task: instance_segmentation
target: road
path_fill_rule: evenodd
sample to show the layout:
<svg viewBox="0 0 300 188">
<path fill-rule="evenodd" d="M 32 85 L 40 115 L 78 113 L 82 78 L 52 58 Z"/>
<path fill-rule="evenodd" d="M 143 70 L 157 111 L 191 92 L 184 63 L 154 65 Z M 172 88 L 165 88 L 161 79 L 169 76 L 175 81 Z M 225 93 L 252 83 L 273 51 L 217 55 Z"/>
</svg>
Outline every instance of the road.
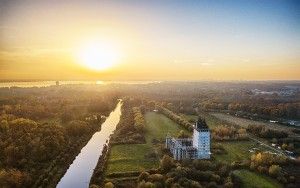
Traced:
<svg viewBox="0 0 300 188">
<path fill-rule="evenodd" d="M 249 139 L 250 139 L 268 148 L 274 151 L 279 154 L 281 154 L 285 156 L 289 157 L 288 155 L 281 150 L 273 147 L 267 144 L 262 141 L 261 141 L 254 136 L 252 135 L 248 135 Z"/>
<path fill-rule="evenodd" d="M 246 119 L 229 115 L 220 113 L 209 113 L 218 119 L 228 121 L 226 122 L 232 123 L 240 127 L 247 128 L 249 124 L 257 124 L 266 126 L 266 125 L 271 128 L 277 128 L 277 130 L 281 130 L 284 128 L 286 129 L 287 127 L 284 127 L 272 124 L 251 120 Z M 254 135 L 250 134 L 248 134 L 249 139 L 250 139 L 268 148 L 276 153 L 283 155 L 290 158 L 292 156 L 287 155 L 283 150 L 276 148 L 263 141 L 259 138 Z M 298 137 L 299 135 L 293 133 L 288 136 L 290 137 Z M 290 127 L 287 128 L 289 129 L 289 133 L 291 133 Z"/>
</svg>

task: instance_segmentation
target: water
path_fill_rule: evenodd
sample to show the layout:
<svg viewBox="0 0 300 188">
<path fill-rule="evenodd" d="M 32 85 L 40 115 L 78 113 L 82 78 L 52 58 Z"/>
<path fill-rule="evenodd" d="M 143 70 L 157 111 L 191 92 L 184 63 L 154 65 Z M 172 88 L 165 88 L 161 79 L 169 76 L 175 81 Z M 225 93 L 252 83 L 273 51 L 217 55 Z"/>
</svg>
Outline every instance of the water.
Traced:
<svg viewBox="0 0 300 188">
<path fill-rule="evenodd" d="M 95 133 L 89 141 L 86 146 L 84 146 L 79 154 L 70 166 L 69 168 L 58 184 L 56 188 L 88 188 L 89 184 L 93 171 L 97 164 L 99 158 L 102 153 L 103 147 L 109 137 L 115 129 L 120 119 L 122 102 L 120 101 L 117 105 L 114 111 L 111 112 L 109 116 L 106 120 L 102 125 L 101 131 Z"/>
<path fill-rule="evenodd" d="M 160 83 L 160 81 L 103 81 L 97 80 L 99 81 L 59 81 L 59 84 L 62 85 L 68 85 L 81 84 L 96 85 L 115 84 L 143 84 L 156 83 Z M 52 86 L 56 85 L 56 81 L 33 81 L 31 82 L 0 82 L 0 88 L 9 87 L 19 87 L 23 88 L 38 87 L 45 87 Z"/>
</svg>

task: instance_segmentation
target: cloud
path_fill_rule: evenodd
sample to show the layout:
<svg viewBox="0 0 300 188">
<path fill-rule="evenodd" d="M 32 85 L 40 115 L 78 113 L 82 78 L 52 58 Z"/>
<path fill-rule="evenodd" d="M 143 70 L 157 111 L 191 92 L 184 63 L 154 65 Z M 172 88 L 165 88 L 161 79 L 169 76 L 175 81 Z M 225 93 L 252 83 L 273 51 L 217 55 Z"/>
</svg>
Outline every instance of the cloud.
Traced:
<svg viewBox="0 0 300 188">
<path fill-rule="evenodd" d="M 178 64 L 192 64 L 204 66 L 209 66 L 213 65 L 215 61 L 214 59 L 206 58 L 201 58 L 197 59 L 175 59 L 174 58 L 173 63 Z"/>
</svg>

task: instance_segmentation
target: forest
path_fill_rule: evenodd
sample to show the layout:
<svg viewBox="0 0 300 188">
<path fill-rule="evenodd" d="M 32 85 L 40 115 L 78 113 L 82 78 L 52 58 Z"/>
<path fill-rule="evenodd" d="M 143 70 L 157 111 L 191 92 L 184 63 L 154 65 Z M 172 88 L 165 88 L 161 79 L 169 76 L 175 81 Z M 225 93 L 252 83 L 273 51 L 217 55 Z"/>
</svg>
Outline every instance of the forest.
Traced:
<svg viewBox="0 0 300 188">
<path fill-rule="evenodd" d="M 87 88 L 61 88 L 52 87 L 48 88 L 34 88 L 22 89 L 18 88 L 4 89 L 0 89 L 0 154 L 0 187 L 44 187 L 52 184 L 55 185 L 83 146 L 95 132 L 100 128 L 105 116 L 114 108 L 117 102 L 117 95 L 110 92 L 90 90 Z"/>
<path fill-rule="evenodd" d="M 185 115 L 195 116 L 202 115 L 209 117 L 209 112 L 219 112 L 232 114 L 243 113 L 262 119 L 299 119 L 300 115 L 300 83 L 257 83 L 247 82 L 243 83 L 177 82 L 164 82 L 160 83 L 138 84 L 112 84 L 99 86 L 89 85 L 74 85 L 43 87 L 23 88 L 14 87 L 10 88 L 0 88 L 0 187 L 55 187 L 58 182 L 82 148 L 96 131 L 101 129 L 101 125 L 107 116 L 115 107 L 119 98 L 123 99 L 122 115 L 115 131 L 111 138 L 110 144 L 103 152 L 109 154 L 111 146 L 122 146 L 133 145 L 137 147 L 150 145 L 155 149 L 144 156 L 149 161 L 160 159 L 159 167 L 152 170 L 130 173 L 139 177 L 136 185 L 140 187 L 185 187 L 216 187 L 220 186 L 229 187 L 239 184 L 239 178 L 232 173 L 235 169 L 247 169 L 273 177 L 283 184 L 292 184 L 296 177 L 287 175 L 286 171 L 291 163 L 286 160 L 282 163 L 273 162 L 278 160 L 268 154 L 259 152 L 246 159 L 232 164 L 224 164 L 215 160 L 209 161 L 183 161 L 179 163 L 171 159 L 169 153 L 163 149 L 163 140 L 154 138 L 147 141 L 147 133 L 145 115 L 150 112 L 161 114 L 177 124 L 183 129 L 176 135 L 181 138 L 187 137 L 189 132 L 193 130 L 194 121 L 185 117 Z M 222 120 L 221 124 L 216 124 L 212 129 L 212 139 L 217 142 L 212 144 L 212 151 L 217 155 L 222 155 L 227 153 L 221 142 L 247 141 L 250 134 L 279 145 L 284 149 L 297 153 L 299 149 L 299 139 L 289 136 L 286 132 L 251 124 L 247 127 L 238 127 Z M 294 91 L 284 94 L 291 84 Z M 102 184 L 104 179 L 92 180 L 97 184 Z M 103 173 L 105 169 L 100 168 L 95 174 Z M 268 94 L 257 92 L 257 90 L 270 92 Z M 293 132 L 298 135 L 299 130 L 295 128 Z M 270 163 L 262 163 L 267 157 Z M 104 163 L 106 159 L 98 159 Z M 110 176 L 117 176 L 117 174 L 110 174 Z"/>
</svg>

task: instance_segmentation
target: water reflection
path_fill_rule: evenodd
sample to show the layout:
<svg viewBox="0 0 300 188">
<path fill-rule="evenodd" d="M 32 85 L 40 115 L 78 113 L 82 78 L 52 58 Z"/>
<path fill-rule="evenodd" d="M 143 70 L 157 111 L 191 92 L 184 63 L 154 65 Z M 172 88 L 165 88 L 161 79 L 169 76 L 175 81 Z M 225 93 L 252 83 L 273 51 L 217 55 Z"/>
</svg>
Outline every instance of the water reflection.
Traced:
<svg viewBox="0 0 300 188">
<path fill-rule="evenodd" d="M 120 119 L 122 102 L 120 101 L 114 111 L 110 113 L 109 117 L 106 120 L 102 125 L 101 131 L 95 133 L 85 147 L 83 147 L 80 153 L 73 162 L 69 168 L 66 173 L 60 181 L 57 186 L 57 188 L 86 188 L 89 186 L 89 182 L 97 163 L 98 159 L 102 152 L 103 146 L 109 137 L 115 129 Z"/>
</svg>

